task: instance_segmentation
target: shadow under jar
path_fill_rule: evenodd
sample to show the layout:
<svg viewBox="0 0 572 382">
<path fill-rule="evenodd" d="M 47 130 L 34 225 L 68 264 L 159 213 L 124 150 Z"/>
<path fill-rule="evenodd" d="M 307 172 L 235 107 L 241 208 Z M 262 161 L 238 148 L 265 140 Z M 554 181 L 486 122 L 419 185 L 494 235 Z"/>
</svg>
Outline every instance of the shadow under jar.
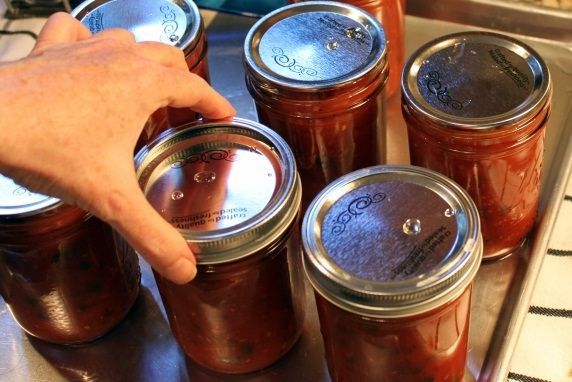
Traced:
<svg viewBox="0 0 572 382">
<path fill-rule="evenodd" d="M 411 163 L 438 171 L 448 176 L 465 188 L 476 203 L 481 218 L 485 259 L 495 259 L 511 253 L 520 247 L 534 223 L 538 207 L 543 157 L 545 130 L 550 111 L 551 93 L 552 88 L 548 68 L 540 56 L 528 46 L 512 38 L 500 34 L 483 32 L 467 32 L 440 37 L 422 46 L 413 54 L 405 65 L 402 81 L 402 109 L 408 130 Z"/>
<path fill-rule="evenodd" d="M 155 278 L 175 337 L 187 356 L 198 365 L 219 372 L 235 374 L 255 371 L 274 363 L 296 343 L 302 331 L 304 298 L 298 223 L 301 188 L 293 156 L 286 143 L 272 130 L 257 123 L 239 119 L 230 122 L 204 123 L 199 122 L 168 131 L 142 150 L 136 157 L 140 184 L 148 200 L 162 216 L 183 234 L 197 258 L 198 274 L 194 280 L 184 285 L 176 285 L 155 272 Z"/>
<path fill-rule="evenodd" d="M 140 287 L 140 273 L 137 255 L 108 225 L 79 208 L 66 205 L 57 199 L 30 192 L 7 178 L 0 175 L 0 292 L 14 318 L 23 330 L 32 336 L 48 342 L 60 344 L 73 344 L 84 343 L 101 337 L 122 321 L 134 303 Z"/>
<path fill-rule="evenodd" d="M 135 0 L 89 0 L 82 3 L 72 10 L 71 14 L 85 25 L 94 34 L 112 28 L 118 28 L 125 29 L 133 33 L 137 41 L 151 41 L 164 43 L 179 48 L 184 52 L 185 58 L 189 71 L 201 77 L 209 83 L 209 75 L 207 57 L 208 44 L 202 17 L 198 8 L 192 0 L 149 0 L 145 1 Z M 140 137 L 136 147 L 136 152 L 145 144 L 149 142 L 166 129 L 197 120 L 200 116 L 191 109 L 166 107 L 158 110 L 150 117 Z"/>
<path fill-rule="evenodd" d="M 393 381 L 408 382 L 429 381 L 450 382 L 463 380 L 466 364 L 472 283 L 481 262 L 482 244 L 476 207 L 464 190 L 443 175 L 416 166 L 376 166 L 353 172 L 333 182 L 316 197 L 305 214 L 302 227 L 305 272 L 314 289 L 328 369 L 333 381 Z"/>
<path fill-rule="evenodd" d="M 285 6 L 265 16 L 252 27 L 245 40 L 244 57 L 247 87 L 254 100 L 260 122 L 274 129 L 288 142 L 294 153 L 303 186 L 302 211 L 324 186 L 340 176 L 360 168 L 381 163 L 385 160 L 385 119 L 384 90 L 388 74 L 385 33 L 380 23 L 373 17 L 359 8 L 336 2 L 309 2 Z"/>
</svg>

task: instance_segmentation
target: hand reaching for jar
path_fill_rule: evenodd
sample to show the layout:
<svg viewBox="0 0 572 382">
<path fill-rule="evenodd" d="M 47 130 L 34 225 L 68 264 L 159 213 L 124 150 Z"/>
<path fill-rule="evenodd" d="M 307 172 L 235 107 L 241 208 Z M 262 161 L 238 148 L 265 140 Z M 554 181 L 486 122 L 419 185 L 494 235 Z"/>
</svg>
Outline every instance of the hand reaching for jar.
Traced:
<svg viewBox="0 0 572 382">
<path fill-rule="evenodd" d="M 222 119 L 235 115 L 233 107 L 201 78 L 188 72 L 183 53 L 179 49 L 159 43 L 146 42 L 136 43 L 132 34 L 124 30 L 107 30 L 92 36 L 84 26 L 68 14 L 56 13 L 50 17 L 39 35 L 37 43 L 30 55 L 21 60 L 0 65 L 0 172 L 35 192 L 57 197 L 66 203 L 79 206 L 111 224 L 158 272 L 177 283 L 189 282 L 196 273 L 195 260 L 183 237 L 150 206 L 139 187 L 134 170 L 133 151 L 139 135 L 149 115 L 157 109 L 169 105 L 175 107 L 189 107 L 211 119 Z"/>
</svg>

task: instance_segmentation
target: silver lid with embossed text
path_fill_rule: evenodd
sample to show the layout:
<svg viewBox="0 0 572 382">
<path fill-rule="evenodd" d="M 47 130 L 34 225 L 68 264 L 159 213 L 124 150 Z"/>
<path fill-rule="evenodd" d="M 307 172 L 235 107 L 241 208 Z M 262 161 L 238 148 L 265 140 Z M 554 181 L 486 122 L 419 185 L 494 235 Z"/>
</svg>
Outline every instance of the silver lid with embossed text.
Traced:
<svg viewBox="0 0 572 382">
<path fill-rule="evenodd" d="M 289 5 L 270 13 L 257 22 L 250 30 L 245 40 L 244 57 L 247 74 L 258 81 L 269 86 L 307 91 L 344 86 L 373 71 L 382 71 L 386 66 L 387 44 L 383 28 L 377 20 L 365 11 L 353 6 L 336 2 L 320 1 L 313 1 Z"/>
<path fill-rule="evenodd" d="M 416 50 L 405 65 L 402 76 L 402 91 L 404 103 L 415 112 L 435 123 L 462 129 L 484 129 L 500 127 L 531 118 L 537 114 L 550 98 L 551 87 L 549 71 L 543 59 L 532 48 L 517 40 L 497 33 L 481 32 L 464 32 L 441 37 L 427 43 Z"/>
<path fill-rule="evenodd" d="M 298 213 L 301 197 L 301 188 L 293 155 L 285 141 L 274 131 L 256 122 L 235 118 L 232 122 L 192 123 L 164 133 L 137 154 L 136 159 L 137 173 L 140 185 L 149 201 L 160 214 L 184 235 L 200 264 L 215 264 L 239 259 L 262 249 L 280 237 L 293 222 Z"/>
<path fill-rule="evenodd" d="M 201 15 L 198 8 L 192 0 L 151 0 L 147 1 L 133 0 L 86 0 L 73 9 L 71 14 L 85 25 L 94 34 L 106 29 L 115 28 L 126 29 L 133 33 L 137 41 L 156 41 L 178 47 L 187 52 L 193 49 L 197 42 L 197 37 L 203 28 Z"/>
<path fill-rule="evenodd" d="M 413 315 L 433 309 L 459 295 L 473 279 L 482 259 L 482 242 L 478 215 L 475 205 L 464 190 L 448 178 L 431 170 L 413 166 L 392 166 L 386 165 L 366 168 L 343 176 L 326 187 L 311 203 L 303 220 L 302 231 L 305 270 L 312 285 L 317 292 L 339 307 L 358 314 L 376 317 L 396 317 Z"/>
<path fill-rule="evenodd" d="M 59 199 L 32 192 L 16 183 L 11 179 L 0 174 L 0 222 L 7 222 L 10 220 L 32 216 L 45 212 L 62 205 L 62 203 Z"/>
</svg>

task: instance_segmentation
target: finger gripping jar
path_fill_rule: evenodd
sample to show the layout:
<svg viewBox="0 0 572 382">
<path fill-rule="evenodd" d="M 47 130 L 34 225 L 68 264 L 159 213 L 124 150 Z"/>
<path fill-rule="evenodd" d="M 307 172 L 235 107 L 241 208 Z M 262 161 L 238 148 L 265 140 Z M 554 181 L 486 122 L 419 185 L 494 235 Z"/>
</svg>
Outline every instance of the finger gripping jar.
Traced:
<svg viewBox="0 0 572 382">
<path fill-rule="evenodd" d="M 73 344 L 84 343 L 101 337 L 122 321 L 134 303 L 139 291 L 140 273 L 137 255 L 108 225 L 79 208 L 67 205 L 56 199 L 31 192 L 0 175 L 0 292 L 14 318 L 23 330 L 32 336 L 48 342 L 60 344 Z"/>
<path fill-rule="evenodd" d="M 298 213 L 301 196 L 301 188 L 293 156 L 285 142 L 269 128 L 250 121 L 235 119 L 231 122 L 197 123 L 170 130 L 142 150 L 136 158 L 140 183 L 149 201 L 162 216 L 183 234 L 197 258 L 198 275 L 186 285 L 176 285 L 156 273 L 155 277 L 169 320 L 172 331 L 182 349 L 194 363 L 214 371 L 233 374 L 255 371 L 274 363 L 292 347 L 302 333 L 304 296 L 300 254 Z"/>
<path fill-rule="evenodd" d="M 381 163 L 385 160 L 385 120 L 384 89 L 388 74 L 385 33 L 379 22 L 373 17 L 357 7 L 335 2 L 307 2 L 283 7 L 265 16 L 252 27 L 245 40 L 244 57 L 247 87 L 255 102 L 259 121 L 277 131 L 288 143 L 294 152 L 303 186 L 303 210 L 317 193 L 327 184 L 342 175 L 360 168 Z"/>
<path fill-rule="evenodd" d="M 545 130 L 551 107 L 551 83 L 548 68 L 536 51 L 521 42 L 501 34 L 482 32 L 465 32 L 441 37 L 422 46 L 413 54 L 405 65 L 402 81 L 402 110 L 407 125 L 411 163 L 438 171 L 450 177 L 467 190 L 477 205 L 481 219 L 485 259 L 498 258 L 513 252 L 519 247 L 534 224 L 538 207 L 542 170 Z"/>
<path fill-rule="evenodd" d="M 85 25 L 94 34 L 112 28 L 120 28 L 128 30 L 133 33 L 137 42 L 148 41 L 159 42 L 179 48 L 184 52 L 185 58 L 189 71 L 199 76 L 208 82 L 209 78 L 207 55 L 208 45 L 207 38 L 204 28 L 204 21 L 196 4 L 190 0 L 148 0 L 143 2 L 139 0 L 124 0 L 120 1 L 108 0 L 86 0 L 73 9 L 71 14 Z M 197 120 L 199 116 L 191 109 L 166 107 L 158 110 L 151 116 L 142 133 L 136 148 L 136 152 L 145 144 L 170 127 Z"/>
<path fill-rule="evenodd" d="M 462 381 L 466 365 L 472 283 L 481 262 L 482 244 L 476 207 L 464 190 L 449 179 L 433 171 L 413 166 L 375 166 L 353 172 L 331 183 L 316 197 L 306 212 L 302 225 L 303 261 L 306 274 L 314 290 L 329 373 L 333 381 L 398 381 L 403 382 L 436 381 L 443 382 Z"/>
</svg>

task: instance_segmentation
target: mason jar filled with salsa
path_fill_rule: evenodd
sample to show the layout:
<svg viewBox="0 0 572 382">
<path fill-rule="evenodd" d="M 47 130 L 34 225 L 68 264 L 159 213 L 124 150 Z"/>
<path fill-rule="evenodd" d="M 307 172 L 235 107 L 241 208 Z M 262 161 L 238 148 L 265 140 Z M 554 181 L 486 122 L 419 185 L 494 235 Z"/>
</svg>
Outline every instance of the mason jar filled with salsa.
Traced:
<svg viewBox="0 0 572 382">
<path fill-rule="evenodd" d="M 177 47 L 183 50 L 189 71 L 209 81 L 209 75 L 207 57 L 207 38 L 204 28 L 204 21 L 196 4 L 190 0 L 150 0 L 145 1 L 135 0 L 89 0 L 82 3 L 72 10 L 71 14 L 83 23 L 94 34 L 106 29 L 115 28 L 126 29 L 133 33 L 137 41 L 151 41 L 160 42 Z M 196 120 L 200 117 L 191 109 L 166 107 L 155 112 L 148 121 L 140 137 L 136 147 L 136 151 L 166 129 Z"/>
<path fill-rule="evenodd" d="M 441 37 L 422 46 L 413 54 L 405 65 L 402 81 L 402 108 L 408 131 L 411 163 L 432 169 L 447 175 L 466 189 L 477 205 L 482 223 L 485 259 L 498 258 L 514 252 L 522 243 L 533 226 L 538 209 L 543 157 L 545 130 L 551 107 L 551 83 L 548 69 L 544 61 L 533 49 L 519 41 L 500 34 L 484 32 L 465 32 Z"/>
<path fill-rule="evenodd" d="M 173 334 L 186 355 L 196 364 L 214 371 L 233 374 L 252 372 L 273 364 L 296 343 L 302 331 L 304 298 L 298 223 L 301 188 L 293 155 L 286 143 L 278 134 L 263 125 L 242 119 L 235 119 L 230 122 L 204 123 L 198 122 L 169 130 L 135 156 L 140 184 L 148 200 L 162 216 L 183 234 L 197 258 L 198 273 L 194 280 L 184 285 L 175 284 L 156 273 L 155 277 Z"/>
<path fill-rule="evenodd" d="M 303 186 L 303 210 L 324 186 L 340 176 L 360 168 L 381 163 L 385 160 L 385 116 L 384 91 L 388 73 L 385 32 L 380 23 L 372 16 L 358 8 L 347 4 L 315 1 L 289 5 L 278 9 L 259 20 L 250 30 L 245 40 L 244 57 L 247 87 L 255 102 L 259 121 L 277 131 L 289 144 L 295 155 Z"/>
<path fill-rule="evenodd" d="M 333 381 L 393 381 L 408 382 L 429 381 L 450 382 L 463 380 L 466 365 L 472 284 L 481 262 L 482 244 L 476 207 L 466 192 L 449 178 L 430 170 L 413 166 L 375 166 L 353 172 L 331 183 L 312 202 L 305 215 L 302 226 L 303 262 L 306 274 L 314 290 L 328 369 Z"/>
<path fill-rule="evenodd" d="M 13 317 L 24 331 L 32 336 L 51 343 L 64 344 L 84 343 L 101 337 L 122 321 L 134 303 L 139 291 L 140 273 L 137 255 L 108 225 L 81 209 L 64 204 L 60 200 L 31 192 L 15 183 L 10 179 L 0 175 L 0 292 Z"/>
<path fill-rule="evenodd" d="M 387 36 L 388 54 L 389 76 L 386 88 L 386 96 L 388 97 L 394 94 L 400 88 L 401 72 L 404 61 L 404 47 L 405 43 L 404 32 L 405 0 L 342 0 L 341 2 L 356 6 L 372 14 L 382 25 Z M 288 3 L 298 3 L 309 0 L 289 0 Z"/>
</svg>

